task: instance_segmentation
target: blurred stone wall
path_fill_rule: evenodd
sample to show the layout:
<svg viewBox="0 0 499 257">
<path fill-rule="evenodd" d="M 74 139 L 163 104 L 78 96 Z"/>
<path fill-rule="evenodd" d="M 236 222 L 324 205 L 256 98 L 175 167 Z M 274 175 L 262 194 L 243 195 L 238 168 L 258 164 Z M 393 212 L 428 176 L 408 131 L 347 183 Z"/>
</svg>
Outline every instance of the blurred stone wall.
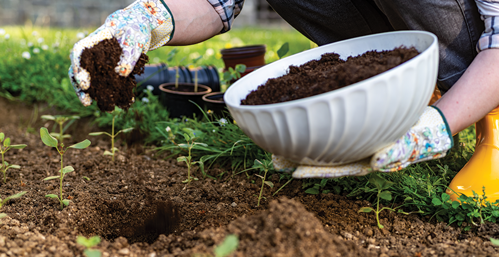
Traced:
<svg viewBox="0 0 499 257">
<path fill-rule="evenodd" d="M 42 26 L 61 27 L 96 27 L 102 25 L 108 15 L 117 10 L 126 7 L 135 0 L 0 0 L 0 26 L 7 25 L 22 25 L 29 21 L 34 25 Z M 254 25 L 261 23 L 268 23 L 262 20 L 258 15 L 256 10 L 262 9 L 262 4 L 266 5 L 266 1 L 256 0 L 246 0 L 244 8 L 240 16 L 236 19 L 235 26 Z"/>
</svg>

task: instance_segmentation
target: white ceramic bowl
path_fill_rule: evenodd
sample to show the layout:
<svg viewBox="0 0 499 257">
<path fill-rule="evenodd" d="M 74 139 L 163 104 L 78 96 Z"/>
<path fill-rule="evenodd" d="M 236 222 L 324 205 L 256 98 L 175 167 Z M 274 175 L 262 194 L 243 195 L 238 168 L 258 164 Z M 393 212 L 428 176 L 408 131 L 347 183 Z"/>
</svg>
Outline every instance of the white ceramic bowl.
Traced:
<svg viewBox="0 0 499 257">
<path fill-rule="evenodd" d="M 422 31 L 398 31 L 360 37 L 326 45 L 305 51 L 271 63 L 247 75 L 236 82 L 225 92 L 224 99 L 230 112 L 240 128 L 258 145 L 267 151 L 300 163 L 332 166 L 357 161 L 370 156 L 382 148 L 396 141 L 413 126 L 429 102 L 436 83 L 438 64 L 438 49 L 436 35 Z M 285 75 L 290 65 L 300 65 L 314 59 L 319 59 L 323 53 L 337 52 L 343 60 L 350 56 L 356 56 L 370 50 L 391 50 L 402 45 L 408 47 L 413 46 L 421 53 L 412 59 L 386 72 L 343 88 L 311 97 L 275 104 L 250 106 L 239 104 L 252 91 L 269 79 Z"/>
</svg>

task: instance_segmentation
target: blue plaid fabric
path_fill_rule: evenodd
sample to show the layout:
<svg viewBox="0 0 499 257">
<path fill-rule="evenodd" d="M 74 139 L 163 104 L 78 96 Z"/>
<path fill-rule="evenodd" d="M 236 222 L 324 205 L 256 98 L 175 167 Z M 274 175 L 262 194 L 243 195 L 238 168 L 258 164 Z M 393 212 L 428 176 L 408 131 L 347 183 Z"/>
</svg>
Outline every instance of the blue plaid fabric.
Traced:
<svg viewBox="0 0 499 257">
<path fill-rule="evenodd" d="M 499 0 L 475 0 L 481 15 L 481 17 L 485 24 L 485 30 L 482 35 L 477 44 L 477 51 L 479 51 L 491 48 L 499 48 Z"/>
<path fill-rule="evenodd" d="M 244 0 L 208 0 L 208 1 L 214 8 L 217 11 L 221 18 L 224 27 L 220 33 L 222 33 L 226 32 L 230 30 L 235 17 L 239 14 L 243 6 L 244 2 Z"/>
</svg>

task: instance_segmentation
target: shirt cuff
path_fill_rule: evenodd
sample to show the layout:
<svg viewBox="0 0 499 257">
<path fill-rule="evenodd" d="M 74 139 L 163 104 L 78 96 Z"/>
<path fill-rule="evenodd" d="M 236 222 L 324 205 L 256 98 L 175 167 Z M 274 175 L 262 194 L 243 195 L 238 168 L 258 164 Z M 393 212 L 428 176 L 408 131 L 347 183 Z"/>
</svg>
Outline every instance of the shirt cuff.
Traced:
<svg viewBox="0 0 499 257">
<path fill-rule="evenodd" d="M 230 30 L 235 17 L 237 17 L 242 9 L 245 0 L 207 0 L 213 7 L 219 15 L 221 19 L 223 24 L 223 28 L 220 33 L 224 33 Z"/>
<path fill-rule="evenodd" d="M 495 48 L 499 48 L 499 2 L 488 0 L 477 0 L 476 3 L 481 15 L 481 19 L 484 21 L 485 29 L 480 38 L 477 44 L 477 51 L 479 52 L 486 49 Z"/>
</svg>

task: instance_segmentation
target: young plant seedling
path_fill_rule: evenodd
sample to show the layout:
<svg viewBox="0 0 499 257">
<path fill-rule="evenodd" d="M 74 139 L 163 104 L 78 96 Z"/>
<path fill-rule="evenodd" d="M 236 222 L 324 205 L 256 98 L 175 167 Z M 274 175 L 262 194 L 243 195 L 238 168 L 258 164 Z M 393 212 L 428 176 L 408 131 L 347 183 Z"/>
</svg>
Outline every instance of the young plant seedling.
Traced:
<svg viewBox="0 0 499 257">
<path fill-rule="evenodd" d="M 9 163 L 5 161 L 5 157 L 4 156 L 7 151 L 11 149 L 22 149 L 26 147 L 28 145 L 23 144 L 13 145 L 11 145 L 10 138 L 5 138 L 5 134 L 1 132 L 0 133 L 0 143 L 4 142 L 3 143 L 3 147 L 1 144 L 0 147 L 0 152 L 2 156 L 2 161 L 0 164 L 1 171 L 3 174 L 3 180 L 5 184 L 6 182 L 6 173 L 9 168 L 20 169 L 20 166 L 18 165 L 9 164 Z"/>
<path fill-rule="evenodd" d="M 115 106 L 115 110 L 110 113 L 113 115 L 112 124 L 112 129 L 111 134 L 110 134 L 106 132 L 95 132 L 89 133 L 90 136 L 94 136 L 105 135 L 109 136 L 111 139 L 111 152 L 106 150 L 103 155 L 108 155 L 112 156 L 112 160 L 114 163 L 115 156 L 115 152 L 119 150 L 114 146 L 114 144 L 116 136 L 120 134 L 121 133 L 125 133 L 129 132 L 134 129 L 132 128 L 128 128 L 120 130 L 116 133 L 114 132 L 114 128 L 115 118 L 121 114 L 123 110 Z"/>
<path fill-rule="evenodd" d="M 2 200 L 1 198 L 0 201 L 0 210 L 9 200 L 18 198 L 25 194 L 26 192 L 25 190 L 14 195 L 9 196 Z M 0 213 L 0 219 L 8 216 L 8 215 L 4 213 Z"/>
<path fill-rule="evenodd" d="M 65 206 L 69 205 L 70 200 L 63 198 L 63 181 L 65 174 L 66 174 L 75 170 L 72 166 L 68 166 L 64 167 L 63 164 L 63 156 L 69 148 L 78 149 L 83 149 L 88 147 L 91 143 L 87 138 L 83 141 L 65 148 L 63 143 L 59 143 L 57 139 L 51 135 L 45 127 L 40 128 L 40 135 L 43 143 L 48 146 L 56 149 L 60 155 L 61 159 L 61 169 L 59 170 L 60 176 L 51 176 L 44 179 L 46 181 L 55 179 L 59 179 L 60 181 L 59 187 L 60 191 L 60 195 L 58 196 L 55 194 L 47 194 L 46 197 L 58 199 L 60 203 L 61 211 Z"/>
<path fill-rule="evenodd" d="M 78 116 L 74 116 L 54 115 L 42 115 L 41 118 L 45 120 L 49 120 L 53 121 L 59 125 L 59 133 L 54 132 L 50 133 L 52 136 L 58 138 L 58 140 L 62 143 L 65 138 L 69 138 L 72 136 L 68 134 L 64 134 L 64 133 L 67 129 L 75 120 L 81 118 Z M 63 127 L 63 124 L 68 121 L 70 122 Z"/>
<path fill-rule="evenodd" d="M 83 236 L 78 236 L 77 239 L 77 243 L 85 247 L 84 254 L 87 257 L 100 257 L 102 254 L 100 250 L 96 249 L 90 249 L 93 247 L 97 245 L 101 242 L 101 240 L 99 236 L 95 236 L 88 238 L 87 238 Z"/>
<path fill-rule="evenodd" d="M 228 256 L 234 252 L 237 248 L 239 244 L 239 240 L 237 236 L 232 234 L 226 236 L 223 242 L 215 247 L 214 250 L 215 257 L 224 257 Z"/>
<path fill-rule="evenodd" d="M 384 210 L 386 209 L 391 211 L 395 211 L 396 210 L 388 207 L 384 207 L 380 209 L 379 206 L 380 198 L 385 200 L 390 201 L 392 200 L 392 196 L 391 192 L 386 190 L 387 189 L 391 187 L 394 183 L 390 181 L 384 179 L 375 174 L 373 174 L 369 179 L 370 183 L 375 185 L 376 188 L 371 190 L 377 191 L 377 207 L 378 208 L 374 209 L 371 207 L 363 207 L 357 212 L 363 212 L 368 213 L 372 211 L 374 211 L 376 215 L 377 224 L 380 229 L 383 229 L 384 227 L 379 221 L 379 213 Z"/>
<path fill-rule="evenodd" d="M 198 68 L 195 69 L 194 87 L 194 92 L 198 92 Z M 201 54 L 200 56 L 192 60 L 192 65 L 194 65 L 203 57 Z"/>
<path fill-rule="evenodd" d="M 193 147 L 197 145 L 205 147 L 209 146 L 207 144 L 195 142 L 198 138 L 195 134 L 194 130 L 188 128 L 184 128 L 183 131 L 185 132 L 183 135 L 186 141 L 186 144 L 177 144 L 175 141 L 175 137 L 172 132 L 170 127 L 167 127 L 166 130 L 169 136 L 169 140 L 179 147 L 187 150 L 189 156 L 181 156 L 177 158 L 177 162 L 186 162 L 188 170 L 188 174 L 187 179 L 182 182 L 190 184 L 191 180 L 199 180 L 196 178 L 191 176 L 191 167 L 196 164 L 204 165 L 202 161 L 192 161 L 192 151 Z"/>
<path fill-rule="evenodd" d="M 259 169 L 264 172 L 264 176 L 258 175 L 260 174 L 254 174 L 262 179 L 262 184 L 260 192 L 258 199 L 257 208 L 259 205 L 262 197 L 264 185 L 268 185 L 271 189 L 275 185 L 270 181 L 266 181 L 267 172 L 271 169 L 273 168 L 273 164 L 271 160 L 265 160 L 261 161 L 259 160 L 255 160 L 252 168 Z"/>
</svg>

